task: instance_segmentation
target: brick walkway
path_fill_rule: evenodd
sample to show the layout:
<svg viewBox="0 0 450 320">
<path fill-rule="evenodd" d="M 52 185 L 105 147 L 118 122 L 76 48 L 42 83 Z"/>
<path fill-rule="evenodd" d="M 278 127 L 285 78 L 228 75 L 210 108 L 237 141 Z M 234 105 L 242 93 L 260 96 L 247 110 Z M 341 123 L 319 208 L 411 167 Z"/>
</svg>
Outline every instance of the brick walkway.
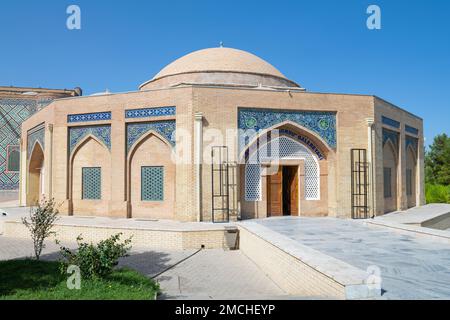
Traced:
<svg viewBox="0 0 450 320">
<path fill-rule="evenodd" d="M 178 265 L 170 270 L 157 277 L 164 291 L 163 299 L 270 299 L 282 296 L 286 294 L 251 261 L 239 251 L 226 251 L 218 249 L 216 250 L 203 250 Z"/>
<path fill-rule="evenodd" d="M 157 275 L 175 264 L 179 264 L 157 277 L 163 291 L 162 299 L 258 299 L 283 297 L 285 293 L 278 287 L 250 260 L 238 251 L 210 250 L 203 250 L 189 258 L 195 250 L 171 251 L 158 252 L 135 248 L 130 256 L 121 260 L 120 265 L 136 269 L 150 277 Z M 33 247 L 31 241 L 0 236 L 0 260 L 4 260 L 28 257 L 33 256 Z M 42 258 L 51 260 L 58 259 L 58 246 L 52 242 L 48 242 Z M 180 263 L 185 257 L 188 259 Z"/>
</svg>

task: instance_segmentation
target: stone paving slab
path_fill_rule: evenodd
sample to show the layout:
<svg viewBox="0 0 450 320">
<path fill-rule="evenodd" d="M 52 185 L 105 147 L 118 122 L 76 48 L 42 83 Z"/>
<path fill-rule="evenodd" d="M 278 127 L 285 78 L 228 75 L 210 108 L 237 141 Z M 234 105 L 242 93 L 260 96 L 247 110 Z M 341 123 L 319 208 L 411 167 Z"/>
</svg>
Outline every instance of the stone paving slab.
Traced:
<svg viewBox="0 0 450 320">
<path fill-rule="evenodd" d="M 379 221 L 395 223 L 410 224 L 416 224 L 420 225 L 427 221 L 446 214 L 450 214 L 450 204 L 430 204 L 419 207 L 412 208 L 404 211 L 398 211 L 381 216 L 375 217 L 374 221 Z"/>
<path fill-rule="evenodd" d="M 282 234 L 302 244 L 331 256 L 363 270 L 375 266 L 381 271 L 383 298 L 392 299 L 450 299 L 450 244 L 440 242 L 428 237 L 416 237 L 414 233 L 406 234 L 399 233 L 392 229 L 383 227 L 370 226 L 361 221 L 336 219 L 332 218 L 313 218 L 283 217 L 281 218 L 272 218 L 256 221 L 264 226 Z"/>
<path fill-rule="evenodd" d="M 279 232 L 273 231 L 272 229 L 254 221 L 250 221 L 240 223 L 241 226 L 256 235 L 260 237 L 289 254 L 297 258 L 311 267 L 331 278 L 344 286 L 355 285 L 365 285 L 365 281 L 368 276 L 366 272 L 344 262 L 302 244 Z"/>
</svg>

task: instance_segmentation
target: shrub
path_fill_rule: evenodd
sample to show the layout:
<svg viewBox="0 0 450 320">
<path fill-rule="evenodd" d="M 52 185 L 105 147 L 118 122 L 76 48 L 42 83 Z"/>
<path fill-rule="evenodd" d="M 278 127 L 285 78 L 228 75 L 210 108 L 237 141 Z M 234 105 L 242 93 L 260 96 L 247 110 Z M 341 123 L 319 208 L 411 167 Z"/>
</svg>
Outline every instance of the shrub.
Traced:
<svg viewBox="0 0 450 320">
<path fill-rule="evenodd" d="M 30 208 L 30 221 L 28 221 L 26 217 L 22 218 L 22 222 L 31 233 L 31 237 L 33 241 L 34 249 L 36 260 L 39 260 L 42 251 L 45 247 L 44 241 L 51 235 L 56 233 L 51 231 L 56 220 L 59 212 L 55 207 L 54 199 L 48 200 L 43 199 L 37 206 L 36 208 Z"/>
<path fill-rule="evenodd" d="M 83 277 L 90 279 L 91 278 L 103 278 L 113 272 L 113 267 L 117 266 L 119 258 L 127 256 L 129 251 L 131 248 L 131 237 L 120 243 L 121 232 L 105 240 L 100 241 L 97 245 L 83 242 L 81 235 L 77 237 L 77 241 L 78 249 L 74 252 L 64 246 L 60 248 L 63 259 L 61 266 L 63 273 L 68 265 L 75 265 L 79 267 Z"/>
<path fill-rule="evenodd" d="M 426 202 L 429 203 L 449 203 L 450 205 L 450 186 L 446 186 L 437 184 L 426 184 Z"/>
</svg>

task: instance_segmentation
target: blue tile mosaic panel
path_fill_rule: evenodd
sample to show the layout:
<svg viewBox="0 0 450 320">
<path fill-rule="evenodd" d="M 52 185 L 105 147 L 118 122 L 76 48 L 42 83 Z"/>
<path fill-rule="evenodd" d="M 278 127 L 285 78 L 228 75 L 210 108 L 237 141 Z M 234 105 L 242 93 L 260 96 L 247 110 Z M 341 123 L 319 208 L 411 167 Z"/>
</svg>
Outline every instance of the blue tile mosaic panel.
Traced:
<svg viewBox="0 0 450 320">
<path fill-rule="evenodd" d="M 89 200 L 101 200 L 101 167 L 82 167 L 82 199 Z"/>
<path fill-rule="evenodd" d="M 391 126 L 396 128 L 400 128 L 400 122 L 397 121 L 387 117 L 383 116 L 382 117 L 382 122 L 383 124 Z"/>
<path fill-rule="evenodd" d="M 40 145 L 43 151 L 45 150 L 45 125 L 41 125 L 31 130 L 28 132 L 27 141 L 27 158 L 30 158 L 34 146 L 37 141 Z"/>
<path fill-rule="evenodd" d="M 419 134 L 419 130 L 416 128 L 406 125 L 405 126 L 405 131 L 412 134 L 417 135 Z"/>
<path fill-rule="evenodd" d="M 142 166 L 141 169 L 141 201 L 164 201 L 164 166 Z"/>
<path fill-rule="evenodd" d="M 127 124 L 127 150 L 128 152 L 138 139 L 150 131 L 155 131 L 163 137 L 174 147 L 175 145 L 175 138 L 176 122 L 173 120 L 166 121 L 161 121 L 141 123 L 131 123 Z"/>
<path fill-rule="evenodd" d="M 13 99 L 9 98 L 3 99 L 0 98 L 0 190 L 17 190 L 19 186 L 19 173 L 10 171 L 7 170 L 7 147 L 12 145 L 16 146 L 20 144 L 20 140 L 21 124 L 38 110 L 38 106 L 36 100 L 26 99 Z"/>
<path fill-rule="evenodd" d="M 108 149 L 111 150 L 111 125 L 100 125 L 98 126 L 93 126 L 71 127 L 69 129 L 69 153 L 71 154 L 77 144 L 83 140 L 86 136 L 91 135 L 97 138 L 102 142 L 103 142 Z"/>
<path fill-rule="evenodd" d="M 312 131 L 322 138 L 331 148 L 336 148 L 337 144 L 336 121 L 336 112 L 293 111 L 289 111 L 269 109 L 245 108 L 239 108 L 238 115 L 238 127 L 241 131 L 239 135 L 239 145 L 241 152 L 249 142 L 261 131 L 269 128 L 286 121 L 290 121 L 308 129 Z"/>
<path fill-rule="evenodd" d="M 41 98 L 37 100 L 37 110 L 40 110 L 49 105 L 53 100 L 52 98 Z"/>
<path fill-rule="evenodd" d="M 407 135 L 405 137 L 405 146 L 406 150 L 409 146 L 412 146 L 413 150 L 417 153 L 418 149 L 418 139 Z"/>
<path fill-rule="evenodd" d="M 70 123 L 85 122 L 100 121 L 111 120 L 111 112 L 97 112 L 99 113 L 94 113 L 76 114 L 72 114 L 67 116 L 67 121 Z"/>
<path fill-rule="evenodd" d="M 399 140 L 399 134 L 396 132 L 390 130 L 384 129 L 383 130 L 383 147 L 387 141 L 390 140 L 394 144 L 395 148 L 397 148 L 398 150 Z"/>
<path fill-rule="evenodd" d="M 128 118 L 142 118 L 151 117 L 170 116 L 174 116 L 176 113 L 176 107 L 172 106 L 170 107 L 156 107 L 140 109 L 134 109 L 126 110 L 125 113 L 125 117 Z"/>
</svg>

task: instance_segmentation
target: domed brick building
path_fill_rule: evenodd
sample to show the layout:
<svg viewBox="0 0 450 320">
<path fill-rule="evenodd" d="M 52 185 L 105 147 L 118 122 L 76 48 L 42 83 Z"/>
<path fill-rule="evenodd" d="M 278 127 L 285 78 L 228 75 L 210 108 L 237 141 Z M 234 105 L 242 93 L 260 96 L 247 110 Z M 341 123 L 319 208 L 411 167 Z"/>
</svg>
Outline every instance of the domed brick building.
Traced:
<svg viewBox="0 0 450 320">
<path fill-rule="evenodd" d="M 223 221 L 285 215 L 302 216 L 327 216 L 347 218 L 363 218 L 424 204 L 423 175 L 423 126 L 422 119 L 376 96 L 309 92 L 265 61 L 245 51 L 220 47 L 193 52 L 171 63 L 133 92 L 69 98 L 56 100 L 26 121 L 22 127 L 20 200 L 22 205 L 32 205 L 44 196 L 56 200 L 65 214 L 79 216 L 91 215 L 148 219 L 173 219 L 187 221 Z"/>
</svg>

